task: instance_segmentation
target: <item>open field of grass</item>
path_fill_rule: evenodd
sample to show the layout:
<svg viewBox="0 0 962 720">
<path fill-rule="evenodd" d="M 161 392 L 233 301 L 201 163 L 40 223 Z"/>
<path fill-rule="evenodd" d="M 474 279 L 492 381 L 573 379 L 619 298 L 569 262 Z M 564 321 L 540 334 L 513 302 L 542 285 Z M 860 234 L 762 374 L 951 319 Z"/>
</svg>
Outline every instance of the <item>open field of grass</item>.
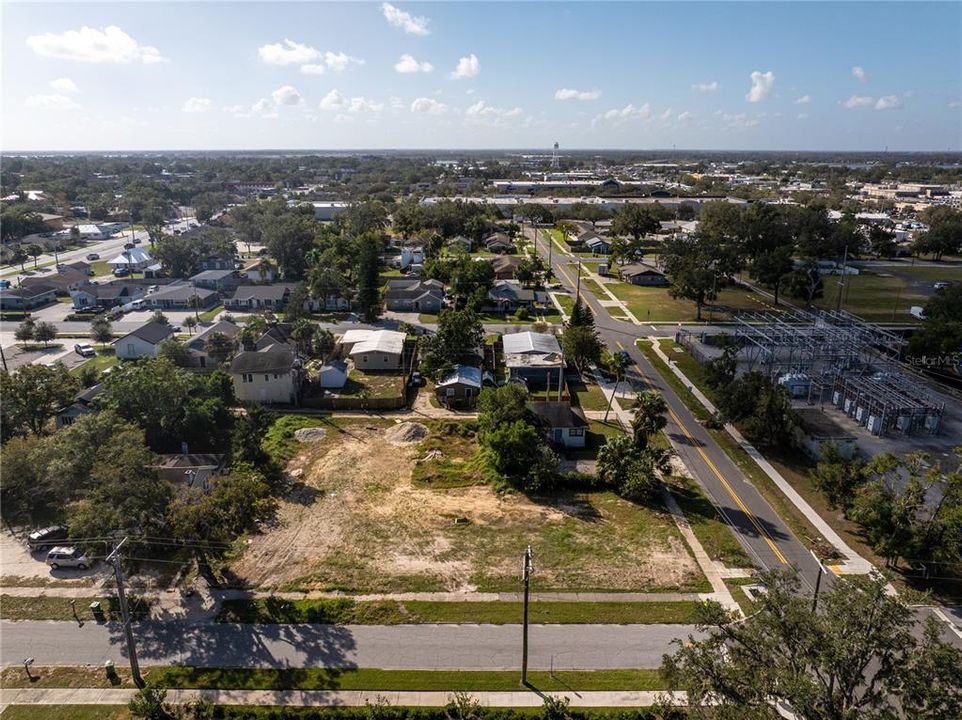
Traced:
<svg viewBox="0 0 962 720">
<path fill-rule="evenodd" d="M 619 281 L 605 283 L 606 287 L 620 300 L 624 302 L 639 321 L 696 321 L 695 302 L 679 298 L 672 298 L 666 288 L 637 286 Z M 706 305 L 702 310 L 702 320 L 707 321 L 711 313 L 714 320 L 726 319 L 731 311 L 771 310 L 772 308 L 767 299 L 744 289 L 735 287 L 728 287 L 720 290 L 712 312 Z"/>
<path fill-rule="evenodd" d="M 569 392 L 572 396 L 572 403 L 578 405 L 584 410 L 592 411 L 597 410 L 605 410 L 608 404 L 603 392 L 599 386 L 590 378 L 585 378 L 579 375 L 570 373 L 565 376 Z"/>
<path fill-rule="evenodd" d="M 869 321 L 886 322 L 918 322 L 909 312 L 912 305 L 924 305 L 926 297 L 911 288 L 905 279 L 891 275 L 883 275 L 864 271 L 857 276 L 832 276 L 824 278 L 824 290 L 823 297 L 814 301 L 816 306 L 825 309 L 835 309 L 838 305 L 840 285 L 842 293 L 840 307 Z"/>
<path fill-rule="evenodd" d="M 282 669 L 208 668 L 179 666 L 147 668 L 144 673 L 145 680 L 152 685 L 169 688 L 299 690 L 463 691 L 471 692 L 518 690 L 520 674 L 516 671 L 473 671 L 383 670 L 368 668 L 286 668 Z M 533 686 L 541 691 L 655 690 L 668 689 L 658 669 L 651 669 L 628 670 L 529 672 L 529 680 Z M 93 688 L 134 687 L 127 668 L 118 667 L 116 684 L 107 678 L 102 668 L 67 666 L 63 667 L 36 667 L 32 673 L 39 679 L 30 684 L 21 668 L 6 668 L 0 676 L 3 687 L 66 688 L 88 687 Z"/>
<path fill-rule="evenodd" d="M 301 470 L 296 491 L 281 500 L 275 527 L 250 538 L 243 555 L 231 566 L 239 580 L 261 588 L 337 590 L 352 592 L 449 591 L 517 591 L 517 563 L 526 545 L 531 544 L 539 563 L 531 586 L 537 591 L 708 591 L 708 586 L 668 513 L 659 505 L 637 505 L 605 492 L 559 492 L 533 498 L 478 483 L 482 474 L 472 460 L 476 450 L 469 435 L 428 421 L 430 435 L 409 445 L 391 444 L 384 431 L 395 423 L 374 418 L 331 419 L 283 417 L 270 429 L 263 445 L 280 461 L 290 460 L 288 471 Z M 293 430 L 305 426 L 326 427 L 328 436 L 318 443 L 300 444 L 293 440 Z"/>
<path fill-rule="evenodd" d="M 348 599 L 324 600 L 286 600 L 267 598 L 250 600 L 226 600 L 217 621 L 235 623 L 283 623 L 368 624 L 382 625 L 440 623 L 464 624 L 521 624 L 523 614 L 521 602 L 467 602 L 389 601 L 354 602 Z M 665 602 L 532 602 L 528 608 L 531 623 L 572 624 L 646 624 L 695 622 L 697 603 L 688 601 Z"/>
</svg>

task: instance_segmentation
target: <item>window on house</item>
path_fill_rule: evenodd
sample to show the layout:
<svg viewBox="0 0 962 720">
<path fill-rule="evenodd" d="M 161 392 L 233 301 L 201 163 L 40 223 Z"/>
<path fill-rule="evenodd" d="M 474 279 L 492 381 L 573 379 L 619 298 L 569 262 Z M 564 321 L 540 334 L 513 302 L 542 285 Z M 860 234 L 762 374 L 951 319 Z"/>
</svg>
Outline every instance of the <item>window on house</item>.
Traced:
<svg viewBox="0 0 962 720">
<path fill-rule="evenodd" d="M 269 382 L 269 375 L 267 374 L 264 375 L 264 380 L 265 382 Z"/>
<path fill-rule="evenodd" d="M 569 437 L 582 437 L 584 434 L 584 428 L 569 428 Z"/>
<path fill-rule="evenodd" d="M 273 376 L 274 380 L 277 380 L 278 378 L 278 374 L 275 373 Z"/>
</svg>

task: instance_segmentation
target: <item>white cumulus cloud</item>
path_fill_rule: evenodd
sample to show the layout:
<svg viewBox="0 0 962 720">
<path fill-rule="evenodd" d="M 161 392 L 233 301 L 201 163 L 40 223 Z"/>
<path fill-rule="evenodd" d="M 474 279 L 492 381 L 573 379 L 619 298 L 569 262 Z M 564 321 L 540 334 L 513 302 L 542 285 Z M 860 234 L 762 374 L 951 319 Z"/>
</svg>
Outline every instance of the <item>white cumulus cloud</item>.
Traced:
<svg viewBox="0 0 962 720">
<path fill-rule="evenodd" d="M 601 91 L 596 89 L 588 91 L 581 91 L 574 89 L 567 88 L 557 89 L 554 95 L 556 100 L 568 100 L 589 101 L 598 99 L 601 95 Z"/>
<path fill-rule="evenodd" d="M 412 102 L 410 108 L 411 112 L 428 114 L 433 115 L 441 115 L 446 113 L 448 109 L 447 105 L 431 98 L 423 97 L 419 97 Z"/>
<path fill-rule="evenodd" d="M 329 92 L 320 102 L 319 107 L 324 110 L 335 111 L 339 111 L 351 113 L 373 113 L 380 112 L 383 108 L 383 104 L 360 96 L 351 98 L 346 97 L 339 91 L 335 89 Z"/>
<path fill-rule="evenodd" d="M 272 92 L 272 98 L 275 104 L 279 106 L 283 105 L 292 106 L 300 105 L 303 101 L 301 94 L 292 86 L 285 85 Z"/>
<path fill-rule="evenodd" d="M 335 53 L 331 51 L 325 51 L 324 56 L 324 63 L 327 68 L 335 72 L 341 72 L 354 65 L 364 65 L 365 61 L 359 58 L 353 57 L 341 52 Z"/>
<path fill-rule="evenodd" d="M 212 103 L 209 98 L 190 97 L 185 103 L 182 109 L 183 112 L 192 113 L 198 113 L 205 112 L 211 109 Z"/>
<path fill-rule="evenodd" d="M 79 89 L 73 80 L 68 78 L 59 78 L 51 81 L 49 84 L 52 89 L 62 94 L 74 94 L 79 92 Z"/>
<path fill-rule="evenodd" d="M 954 100 L 956 101 L 951 101 L 948 103 L 948 107 L 952 109 L 961 108 L 962 108 L 962 101 L 958 100 Z"/>
<path fill-rule="evenodd" d="M 308 63 L 321 57 L 321 52 L 310 46 L 293 41 L 286 38 L 282 43 L 267 44 L 258 48 L 258 53 L 262 61 L 274 65 L 284 65 Z"/>
<path fill-rule="evenodd" d="M 868 80 L 868 75 L 864 69 L 860 66 L 853 66 L 851 72 L 852 76 L 864 83 Z"/>
<path fill-rule="evenodd" d="M 423 36 L 429 35 L 430 31 L 428 27 L 429 19 L 425 17 L 416 17 L 384 1 L 381 6 L 383 17 L 393 26 L 402 29 L 405 33 Z"/>
<path fill-rule="evenodd" d="M 300 70 L 302 74 L 315 75 L 323 75 L 326 71 L 326 67 L 324 64 L 310 63 L 301 65 Z"/>
<path fill-rule="evenodd" d="M 901 107 L 901 101 L 899 97 L 895 95 L 889 95 L 878 98 L 874 106 L 874 110 L 884 110 L 893 109 Z"/>
<path fill-rule="evenodd" d="M 69 110 L 81 108 L 72 98 L 62 94 L 38 94 L 27 97 L 24 103 L 27 107 L 54 110 Z"/>
<path fill-rule="evenodd" d="M 468 107 L 465 111 L 465 115 L 476 117 L 492 116 L 500 118 L 507 118 L 519 116 L 523 113 L 521 107 L 507 108 L 501 108 L 488 105 L 484 100 L 479 100 L 478 102 Z"/>
<path fill-rule="evenodd" d="M 844 108 L 853 109 L 873 106 L 875 104 L 875 100 L 872 96 L 856 95 L 852 95 L 846 100 L 840 103 Z"/>
<path fill-rule="evenodd" d="M 428 62 L 419 62 L 411 54 L 402 54 L 398 62 L 393 66 L 398 73 L 404 74 L 423 73 L 430 73 L 433 69 L 433 65 Z"/>
<path fill-rule="evenodd" d="M 751 88 L 745 97 L 748 102 L 755 103 L 764 100 L 771 92 L 773 88 L 775 80 L 774 72 L 769 71 L 767 72 L 753 71 L 750 76 L 751 80 Z"/>
<path fill-rule="evenodd" d="M 809 104 L 811 101 L 811 95 L 806 94 L 797 98 L 794 102 L 796 104 Z"/>
<path fill-rule="evenodd" d="M 455 69 L 450 76 L 454 79 L 473 78 L 479 74 L 480 70 L 480 64 L 476 54 L 472 54 L 460 58 Z"/>
<path fill-rule="evenodd" d="M 70 30 L 60 34 L 51 33 L 29 36 L 26 41 L 27 46 L 40 56 L 97 63 L 132 63 L 153 64 L 167 61 L 154 46 L 141 45 L 119 27 L 111 25 L 101 29 L 84 26 L 77 30 Z"/>
<path fill-rule="evenodd" d="M 684 111 L 677 116 L 677 120 L 680 124 L 688 121 L 694 119 L 694 114 L 689 111 Z"/>
<path fill-rule="evenodd" d="M 691 86 L 692 90 L 705 93 L 708 92 L 716 92 L 719 88 L 719 83 L 715 81 L 704 83 L 696 83 Z"/>
</svg>

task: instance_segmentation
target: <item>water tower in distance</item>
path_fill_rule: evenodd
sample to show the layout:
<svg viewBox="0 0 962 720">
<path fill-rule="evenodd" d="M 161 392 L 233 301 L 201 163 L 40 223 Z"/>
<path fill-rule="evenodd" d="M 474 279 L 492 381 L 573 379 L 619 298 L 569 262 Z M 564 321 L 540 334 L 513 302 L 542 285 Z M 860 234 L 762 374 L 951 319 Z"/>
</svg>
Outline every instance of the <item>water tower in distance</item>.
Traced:
<svg viewBox="0 0 962 720">
<path fill-rule="evenodd" d="M 557 170 L 559 166 L 559 159 L 558 154 L 559 144 L 556 140 L 553 145 L 553 149 L 551 162 L 551 166 L 552 170 Z"/>
</svg>

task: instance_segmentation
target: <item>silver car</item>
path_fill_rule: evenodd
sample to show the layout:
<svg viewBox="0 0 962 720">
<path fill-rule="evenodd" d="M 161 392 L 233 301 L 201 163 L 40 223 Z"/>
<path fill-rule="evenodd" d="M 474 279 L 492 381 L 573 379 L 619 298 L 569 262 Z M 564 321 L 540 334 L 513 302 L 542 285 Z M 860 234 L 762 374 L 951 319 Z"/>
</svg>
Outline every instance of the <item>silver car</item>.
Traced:
<svg viewBox="0 0 962 720">
<path fill-rule="evenodd" d="M 76 568 L 81 570 L 85 570 L 90 566 L 90 562 L 82 553 L 78 548 L 71 546 L 59 546 L 51 549 L 47 555 L 46 560 L 47 564 L 53 569 L 66 568 Z"/>
</svg>

